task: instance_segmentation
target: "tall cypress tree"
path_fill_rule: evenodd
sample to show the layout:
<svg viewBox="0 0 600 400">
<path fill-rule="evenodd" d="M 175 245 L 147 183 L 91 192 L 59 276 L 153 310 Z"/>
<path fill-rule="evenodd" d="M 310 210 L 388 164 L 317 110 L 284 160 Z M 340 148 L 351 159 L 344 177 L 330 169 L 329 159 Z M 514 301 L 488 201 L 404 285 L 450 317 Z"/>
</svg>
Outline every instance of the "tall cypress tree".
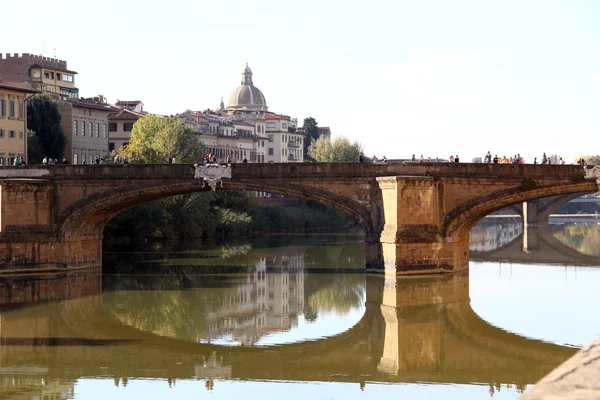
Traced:
<svg viewBox="0 0 600 400">
<path fill-rule="evenodd" d="M 61 117 L 58 108 L 58 104 L 56 99 L 47 93 L 32 95 L 28 99 L 27 110 L 28 114 L 27 117 L 28 129 L 34 132 L 46 156 L 59 159 L 63 157 L 65 146 L 67 140 L 60 125 Z"/>
<path fill-rule="evenodd" d="M 311 144 L 319 138 L 318 125 L 317 121 L 313 117 L 309 117 L 304 119 L 303 127 L 304 131 L 304 156 L 306 160 L 310 160 L 311 158 L 308 152 L 308 149 Z"/>
</svg>

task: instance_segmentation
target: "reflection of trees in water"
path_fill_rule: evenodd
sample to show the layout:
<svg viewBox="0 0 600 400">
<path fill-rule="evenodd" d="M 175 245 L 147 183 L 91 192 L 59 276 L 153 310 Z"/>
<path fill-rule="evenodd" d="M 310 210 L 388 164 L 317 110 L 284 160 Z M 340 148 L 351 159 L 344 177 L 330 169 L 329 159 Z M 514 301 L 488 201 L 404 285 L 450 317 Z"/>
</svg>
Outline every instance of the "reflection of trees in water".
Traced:
<svg viewBox="0 0 600 400">
<path fill-rule="evenodd" d="M 345 315 L 354 309 L 358 309 L 364 304 L 365 298 L 365 279 L 363 274 L 340 274 L 332 275 L 312 274 L 307 277 L 305 291 L 307 300 L 305 303 L 304 315 L 306 320 L 313 321 L 317 319 L 319 313 L 334 313 L 338 315 Z"/>
<path fill-rule="evenodd" d="M 187 339 L 200 338 L 197 336 L 206 330 L 206 314 L 217 307 L 211 300 L 215 298 L 206 290 L 167 290 L 165 291 L 119 291 L 104 295 L 103 300 L 104 306 L 108 309 L 121 321 L 125 324 L 147 332 L 151 332 L 159 335 Z"/>
<path fill-rule="evenodd" d="M 549 228 L 554 236 L 560 241 L 566 245 L 584 254 L 600 257 L 600 225 L 594 224 L 587 225 L 579 223 L 581 224 L 564 225 L 560 226 L 556 225 L 551 225 Z"/>
<path fill-rule="evenodd" d="M 257 322 L 259 330 L 265 326 L 262 314 L 277 315 L 278 303 L 286 304 L 283 314 L 291 317 L 294 312 L 303 311 L 306 321 L 315 321 L 320 314 L 333 313 L 339 315 L 346 315 L 353 309 L 361 308 L 365 300 L 364 256 L 364 246 L 354 238 L 334 235 L 326 238 L 321 237 L 312 241 L 305 238 L 281 237 L 284 247 L 271 237 L 267 246 L 234 245 L 210 249 L 190 248 L 184 251 L 145 252 L 105 254 L 103 285 L 105 293 L 104 303 L 122 322 L 141 330 L 165 336 L 197 340 L 214 335 L 214 317 L 220 320 L 231 311 L 230 320 L 239 325 L 243 319 L 254 318 Z M 308 281 L 302 280 L 301 300 L 296 307 L 292 297 L 293 279 L 289 278 L 290 286 L 278 291 L 273 285 L 280 272 L 304 275 L 304 271 L 333 272 L 333 274 L 313 273 L 306 275 Z M 247 304 L 237 306 L 244 315 L 229 306 L 227 313 L 220 299 L 230 298 L 233 293 L 249 291 Z M 265 270 L 266 274 L 273 277 L 267 280 L 269 287 L 261 288 L 256 279 L 258 269 Z M 341 274 L 334 271 L 356 270 L 359 274 Z M 266 297 L 274 308 L 259 304 Z M 244 320 L 244 327 L 253 322 Z M 278 295 L 283 295 L 282 300 L 278 300 Z M 249 282 L 253 288 L 248 289 Z M 116 272 L 120 275 L 109 275 Z"/>
</svg>

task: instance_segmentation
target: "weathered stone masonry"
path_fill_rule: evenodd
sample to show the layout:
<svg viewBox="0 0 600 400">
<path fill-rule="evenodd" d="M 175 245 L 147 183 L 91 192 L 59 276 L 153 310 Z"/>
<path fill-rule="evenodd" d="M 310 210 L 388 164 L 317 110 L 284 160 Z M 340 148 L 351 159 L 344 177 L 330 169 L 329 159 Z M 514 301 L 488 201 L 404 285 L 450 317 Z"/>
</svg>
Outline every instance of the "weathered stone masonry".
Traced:
<svg viewBox="0 0 600 400">
<path fill-rule="evenodd" d="M 303 164 L 235 164 L 231 166 L 231 179 L 223 179 L 223 187 L 217 185 L 217 190 L 254 190 L 286 195 L 319 202 L 336 208 L 355 218 L 364 228 L 367 247 L 367 268 L 372 271 L 396 274 L 452 272 L 467 269 L 469 230 L 478 220 L 493 211 L 514 204 L 533 199 L 566 194 L 582 194 L 598 191 L 596 180 L 586 180 L 581 166 L 410 163 L 406 164 L 308 163 Z M 87 268 L 101 265 L 102 233 L 105 225 L 111 218 L 127 209 L 146 202 L 181 194 L 210 190 L 201 179 L 194 178 L 195 170 L 192 165 L 130 165 L 126 166 L 112 165 L 76 165 L 9 167 L 0 170 L 0 270 L 55 269 Z"/>
</svg>

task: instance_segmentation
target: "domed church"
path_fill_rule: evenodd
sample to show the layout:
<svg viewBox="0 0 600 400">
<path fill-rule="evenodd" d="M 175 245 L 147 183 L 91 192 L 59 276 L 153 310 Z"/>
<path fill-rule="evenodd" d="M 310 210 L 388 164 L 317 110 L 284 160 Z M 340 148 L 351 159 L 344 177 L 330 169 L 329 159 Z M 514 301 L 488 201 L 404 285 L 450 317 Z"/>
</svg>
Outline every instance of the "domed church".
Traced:
<svg viewBox="0 0 600 400">
<path fill-rule="evenodd" d="M 252 77 L 252 72 L 247 63 L 242 76 L 242 80 L 240 86 L 234 90 L 229 99 L 227 110 L 232 113 L 242 113 L 246 112 L 253 113 L 265 113 L 268 109 L 265 98 L 262 92 L 254 85 Z"/>
</svg>

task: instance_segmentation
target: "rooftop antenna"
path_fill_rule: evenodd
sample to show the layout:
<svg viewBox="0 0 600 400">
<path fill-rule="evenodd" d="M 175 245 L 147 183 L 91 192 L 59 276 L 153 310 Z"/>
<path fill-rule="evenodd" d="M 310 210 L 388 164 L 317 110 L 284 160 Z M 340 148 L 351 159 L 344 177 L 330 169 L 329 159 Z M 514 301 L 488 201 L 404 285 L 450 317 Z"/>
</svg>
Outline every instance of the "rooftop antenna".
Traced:
<svg viewBox="0 0 600 400">
<path fill-rule="evenodd" d="M 56 48 L 54 48 L 54 51 L 53 58 L 56 58 Z"/>
</svg>

